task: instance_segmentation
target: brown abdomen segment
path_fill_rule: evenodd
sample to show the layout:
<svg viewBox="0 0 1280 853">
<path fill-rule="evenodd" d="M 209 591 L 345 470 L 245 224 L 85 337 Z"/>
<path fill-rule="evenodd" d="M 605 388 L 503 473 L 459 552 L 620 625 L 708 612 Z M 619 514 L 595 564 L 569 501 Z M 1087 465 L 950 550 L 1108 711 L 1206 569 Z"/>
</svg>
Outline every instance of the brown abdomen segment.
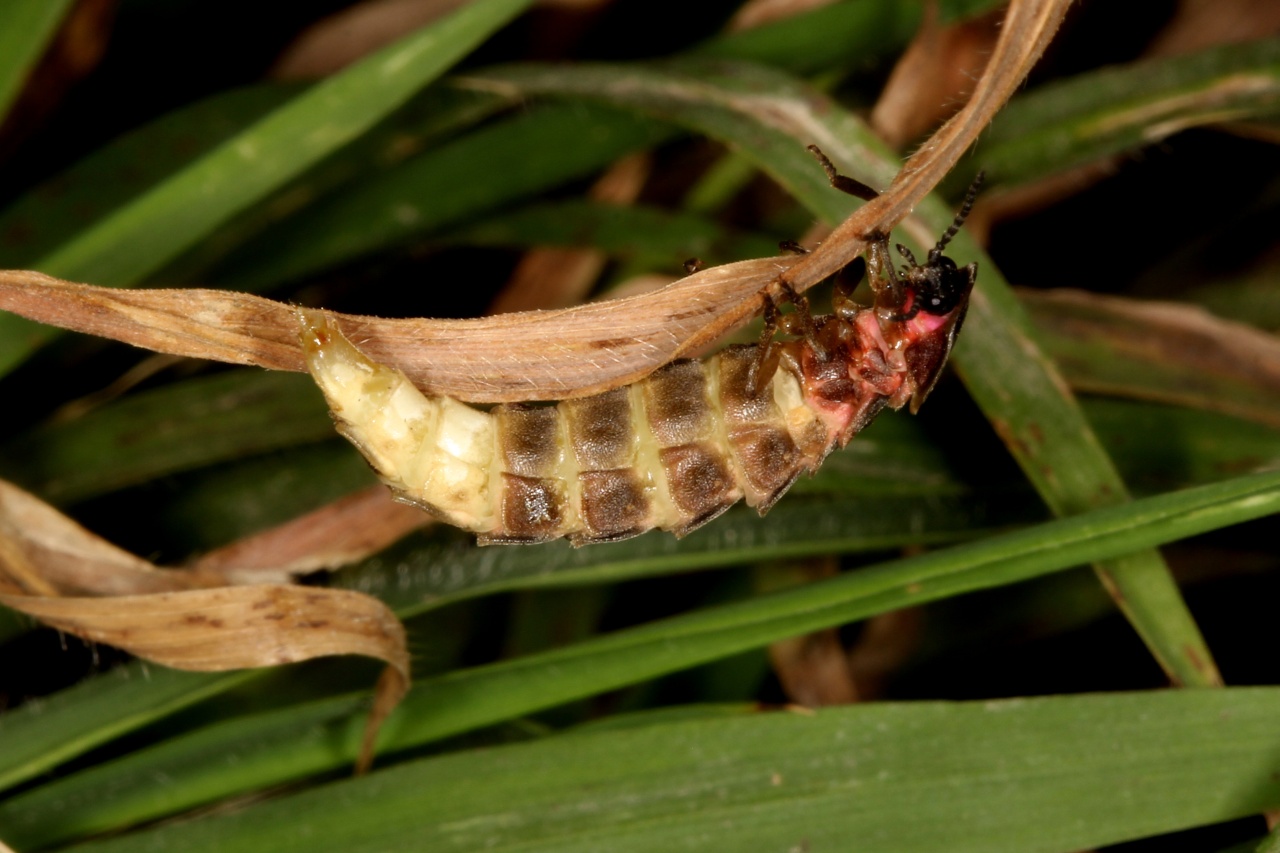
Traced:
<svg viewBox="0 0 1280 853">
<path fill-rule="evenodd" d="M 787 413 L 775 398 L 795 398 L 774 382 L 796 382 L 782 371 L 760 393 L 749 387 L 746 374 L 757 350 L 748 347 L 730 350 L 705 362 L 683 361 L 671 363 L 635 385 L 545 407 L 509 405 L 495 407 L 497 449 L 493 491 L 498 502 L 496 529 L 480 537 L 487 542 L 537 542 L 568 535 L 575 544 L 623 539 L 657 526 L 682 536 L 712 519 L 745 495 L 751 505 L 766 510 L 811 462 L 793 440 L 791 429 L 812 430 L 813 415 L 797 403 Z"/>
<path fill-rule="evenodd" d="M 751 368 L 757 357 L 756 346 L 727 348 L 718 358 L 721 402 L 727 440 L 741 474 L 741 484 L 749 504 L 764 512 L 778 500 L 807 466 L 805 457 L 793 438 L 785 416 L 777 406 L 774 383 L 790 379 L 782 370 L 763 389 L 757 390 L 751 380 Z"/>
</svg>

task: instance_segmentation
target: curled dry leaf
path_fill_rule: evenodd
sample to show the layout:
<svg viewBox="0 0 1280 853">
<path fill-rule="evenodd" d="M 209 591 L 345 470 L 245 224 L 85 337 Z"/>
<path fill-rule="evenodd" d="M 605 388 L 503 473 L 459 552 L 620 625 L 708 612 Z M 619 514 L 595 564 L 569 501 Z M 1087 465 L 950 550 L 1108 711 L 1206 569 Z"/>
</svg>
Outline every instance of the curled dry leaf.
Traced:
<svg viewBox="0 0 1280 853">
<path fill-rule="evenodd" d="M 1257 329 L 1217 317 L 1200 307 L 1163 302 L 1148 302 L 1065 289 L 1049 292 L 1023 291 L 1023 301 L 1057 363 L 1073 387 L 1098 393 L 1112 393 L 1222 412 L 1280 428 L 1280 339 Z"/>
<path fill-rule="evenodd" d="M 471 402 L 504 402 L 584 396 L 638 380 L 666 362 L 693 352 L 759 312 L 762 292 L 784 282 L 801 292 L 840 271 L 866 249 L 870 237 L 891 231 L 948 172 L 1034 65 L 1061 21 L 1069 0 L 1015 0 L 1010 6 L 998 42 L 968 104 L 943 126 L 908 162 L 886 191 L 861 207 L 808 255 L 749 260 L 701 270 L 655 293 L 563 310 L 502 315 L 475 320 L 393 320 L 333 314 L 341 330 L 373 360 L 399 368 L 418 386 Z M 292 307 L 258 297 L 214 290 L 117 290 L 59 281 L 34 272 L 0 272 L 0 308 L 45 323 L 110 338 L 161 352 L 294 371 L 303 370 L 298 318 Z"/>
<path fill-rule="evenodd" d="M 179 570 L 161 571 L 146 561 L 122 550 L 91 533 L 40 500 L 0 479 L 0 589 L 17 594 L 56 596 L 99 596 L 167 592 L 221 585 L 222 580 L 204 573 Z"/>
<path fill-rule="evenodd" d="M 380 551 L 410 532 L 431 523 L 431 519 L 415 507 L 397 502 L 383 486 L 373 486 L 351 494 L 278 526 L 235 542 L 204 555 L 192 566 L 193 570 L 220 575 L 235 583 L 278 581 L 281 575 L 335 569 Z"/>
<path fill-rule="evenodd" d="M 384 660 L 389 666 L 380 681 L 367 727 L 360 767 L 368 767 L 378 726 L 407 690 L 410 668 L 403 626 L 381 601 L 356 592 L 276 584 L 220 587 L 218 573 L 205 569 L 162 570 L 103 541 L 22 490 L 0 480 L 0 603 L 77 637 L 118 647 L 149 661 L 185 670 L 214 671 L 271 666 L 329 655 L 356 654 Z"/>
<path fill-rule="evenodd" d="M 637 380 L 668 361 L 692 351 L 745 321 L 758 309 L 758 294 L 796 261 L 795 255 L 734 263 L 703 270 L 661 291 L 564 310 L 515 313 L 470 320 L 385 319 L 332 313 L 344 334 L 380 363 L 397 365 L 418 386 L 471 402 L 501 402 L 583 396 Z M 119 290 L 61 281 L 32 271 L 0 271 L 0 308 L 48 324 L 117 340 L 161 352 L 297 372 L 305 370 L 299 339 L 300 323 L 294 307 L 256 296 L 217 290 Z"/>
</svg>

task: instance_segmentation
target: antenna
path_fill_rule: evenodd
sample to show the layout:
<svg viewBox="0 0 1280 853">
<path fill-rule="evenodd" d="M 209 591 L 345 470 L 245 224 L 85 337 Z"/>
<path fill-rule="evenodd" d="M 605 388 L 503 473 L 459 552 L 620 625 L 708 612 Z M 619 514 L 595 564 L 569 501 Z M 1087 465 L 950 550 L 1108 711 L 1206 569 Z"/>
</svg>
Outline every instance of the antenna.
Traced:
<svg viewBox="0 0 1280 853">
<path fill-rule="evenodd" d="M 933 249 L 929 251 L 928 260 L 931 263 L 941 257 L 943 251 L 952 238 L 957 234 L 971 210 L 978 192 L 985 178 L 985 171 L 979 171 L 968 189 L 963 203 L 952 224 L 943 234 Z"/>
</svg>

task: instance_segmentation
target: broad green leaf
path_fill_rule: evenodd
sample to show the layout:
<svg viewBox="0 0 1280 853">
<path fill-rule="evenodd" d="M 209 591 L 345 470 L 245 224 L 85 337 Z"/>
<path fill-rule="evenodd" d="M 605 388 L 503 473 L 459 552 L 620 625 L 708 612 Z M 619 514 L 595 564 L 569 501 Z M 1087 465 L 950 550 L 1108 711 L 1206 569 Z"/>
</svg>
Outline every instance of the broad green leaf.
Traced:
<svg viewBox="0 0 1280 853">
<path fill-rule="evenodd" d="M 909 606 L 1015 582 L 1280 511 L 1280 473 L 1271 472 L 1141 500 L 1054 521 L 1035 528 L 851 572 L 826 581 L 663 620 L 528 657 L 452 673 L 417 684 L 384 729 L 383 753 L 415 746 L 761 646 L 774 641 Z M 69 838 L 71 833 L 124 826 L 246 790 L 246 785 L 268 786 L 340 767 L 354 759 L 361 735 L 362 715 L 340 719 L 352 698 L 338 696 L 293 711 L 285 710 L 229 722 L 36 789 L 0 806 L 0 823 L 21 823 L 31 841 Z M 304 718 L 316 722 L 302 729 L 293 720 Z M 1217 691 L 1184 695 L 1225 695 Z M 157 792 L 156 778 L 166 780 Z"/>
</svg>

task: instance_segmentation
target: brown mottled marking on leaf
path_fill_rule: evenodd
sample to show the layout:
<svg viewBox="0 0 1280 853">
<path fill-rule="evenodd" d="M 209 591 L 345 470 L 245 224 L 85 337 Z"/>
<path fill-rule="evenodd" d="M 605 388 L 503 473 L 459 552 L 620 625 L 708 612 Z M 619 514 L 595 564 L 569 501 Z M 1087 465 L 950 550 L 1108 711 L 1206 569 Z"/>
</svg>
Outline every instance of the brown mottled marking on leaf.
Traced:
<svg viewBox="0 0 1280 853">
<path fill-rule="evenodd" d="M 620 347 L 633 343 L 633 338 L 626 337 L 624 338 L 607 338 L 595 340 L 590 342 L 589 346 L 594 349 L 609 350 L 615 350 Z"/>
<path fill-rule="evenodd" d="M 581 488 L 581 515 L 586 528 L 585 533 L 575 537 L 575 541 L 606 541 L 624 538 L 643 532 L 649 528 L 649 502 L 643 484 L 632 469 L 619 469 L 602 471 L 582 471 L 579 476 Z"/>
<path fill-rule="evenodd" d="M 541 478 L 528 478 L 506 473 L 502 475 L 501 517 L 500 526 L 489 539 L 493 541 L 536 542 L 558 537 L 563 520 L 562 508 L 566 499 L 562 485 L 558 481 Z"/>
<path fill-rule="evenodd" d="M 551 407 L 535 407 L 517 404 L 497 406 L 494 410 L 501 470 L 521 477 L 540 478 L 556 474 L 560 455 L 559 418 L 556 409 Z"/>
<path fill-rule="evenodd" d="M 628 467 L 634 463 L 635 436 L 628 388 L 623 387 L 581 399 L 564 401 L 560 405 L 567 417 L 571 442 L 579 467 L 584 470 L 606 470 Z"/>
<path fill-rule="evenodd" d="M 673 503 L 684 517 L 686 529 L 705 523 L 741 498 L 741 491 L 736 487 L 728 459 L 720 449 L 709 443 L 698 443 L 663 449 L 658 454 L 665 474 Z"/>
<path fill-rule="evenodd" d="M 682 360 L 673 363 L 656 372 L 643 383 L 644 403 L 650 428 L 660 447 L 674 447 L 708 437 L 713 425 L 712 405 L 707 395 L 706 378 L 702 365 L 697 361 Z"/>
</svg>

